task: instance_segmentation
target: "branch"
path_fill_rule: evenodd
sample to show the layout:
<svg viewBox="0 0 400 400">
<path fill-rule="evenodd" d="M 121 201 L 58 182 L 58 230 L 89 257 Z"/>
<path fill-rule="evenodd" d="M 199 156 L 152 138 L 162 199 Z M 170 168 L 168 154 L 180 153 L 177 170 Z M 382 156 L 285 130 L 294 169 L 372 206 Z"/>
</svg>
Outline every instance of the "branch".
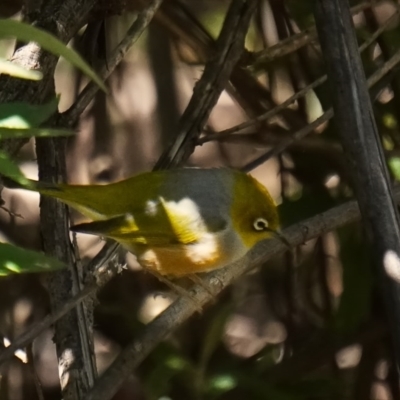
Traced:
<svg viewBox="0 0 400 400">
<path fill-rule="evenodd" d="M 202 76 L 194 89 L 192 97 L 180 121 L 178 135 L 157 162 L 155 169 L 163 169 L 179 165 L 188 159 L 195 147 L 197 139 L 201 133 L 210 113 L 228 82 L 232 72 L 244 49 L 244 41 L 250 21 L 257 4 L 257 0 L 233 0 L 227 14 L 220 34 L 216 44 L 215 57 L 207 62 Z"/>
<path fill-rule="evenodd" d="M 217 140 L 220 141 L 230 136 L 231 134 L 236 133 L 253 126 L 259 123 L 270 119 L 289 106 L 297 100 L 305 95 L 310 91 L 321 85 L 327 81 L 327 75 L 325 74 L 313 82 L 291 96 L 282 103 L 270 110 L 252 119 L 227 129 L 220 131 L 215 134 L 207 134 L 198 140 L 198 144 L 201 145 L 208 142 Z M 378 29 L 360 46 L 359 51 L 362 52 L 372 44 L 390 25 L 398 16 L 400 10 L 398 7 L 395 12 L 388 18 L 382 26 Z M 378 70 L 387 73 L 382 65 Z"/>
<path fill-rule="evenodd" d="M 252 57 L 254 60 L 249 67 L 250 71 L 257 73 L 260 69 L 264 71 L 267 64 L 277 60 L 277 59 L 291 54 L 297 51 L 315 41 L 317 41 L 317 34 L 316 27 L 312 25 L 312 27 L 297 34 L 293 35 L 266 49 L 253 54 Z M 384 1 L 366 1 L 351 8 L 351 14 L 354 16 L 361 12 L 378 6 L 384 3 Z"/>
<path fill-rule="evenodd" d="M 162 25 L 172 36 L 177 38 L 179 42 L 185 42 L 192 50 L 193 63 L 203 64 L 215 54 L 216 48 L 216 42 L 213 38 L 197 19 L 180 0 L 171 0 L 164 3 L 157 14 L 155 20 Z M 270 91 L 247 70 L 243 67 L 242 63 L 248 58 L 250 53 L 244 49 L 240 60 L 234 67 L 228 84 L 226 90 L 235 100 L 249 117 L 253 117 L 265 111 L 265 109 L 273 107 L 275 103 Z M 281 116 L 284 120 L 284 125 L 294 129 L 303 121 L 294 110 L 288 109 L 284 109 Z"/>
<path fill-rule="evenodd" d="M 97 280 L 87 285 L 78 293 L 69 299 L 57 309 L 53 311 L 42 320 L 27 328 L 25 332 L 12 341 L 9 346 L 0 352 L 0 365 L 7 361 L 17 350 L 26 346 L 30 343 L 43 332 L 48 329 L 57 321 L 74 308 L 88 296 L 92 296 L 116 275 L 120 269 L 116 268 L 106 268 L 107 264 L 112 260 L 119 246 L 116 242 L 110 245 L 106 244 L 98 254 L 91 261 L 88 265 L 84 267 L 86 272 L 90 274 L 95 274 Z"/>
<path fill-rule="evenodd" d="M 386 308 L 387 317 L 391 325 L 391 331 L 398 368 L 400 365 L 400 283 L 389 276 L 390 272 L 398 274 L 400 254 L 400 237 L 399 216 L 392 195 L 386 163 L 369 96 L 362 63 L 359 54 L 352 20 L 347 0 L 317 0 L 315 10 L 315 16 L 322 49 L 326 61 L 338 129 L 341 140 L 354 181 L 354 187 L 370 242 L 381 283 L 381 288 Z"/>
<path fill-rule="evenodd" d="M 334 109 L 331 107 L 318 118 L 316 120 L 297 131 L 292 134 L 292 136 L 282 141 L 282 142 L 266 153 L 260 156 L 256 159 L 247 164 L 241 168 L 244 171 L 250 171 L 266 161 L 272 157 L 280 154 L 296 141 L 302 139 L 312 132 L 318 127 L 331 119 L 334 115 Z M 395 54 L 368 78 L 367 83 L 368 88 L 372 87 L 376 84 L 386 75 L 395 70 L 400 62 L 400 49 Z"/>
<path fill-rule="evenodd" d="M 77 308 L 68 313 L 56 322 L 54 340 L 56 347 L 62 396 L 66 400 L 81 399 L 93 384 L 97 373 L 93 355 L 93 351 L 90 322 L 92 318 L 88 316 L 83 304 L 79 304 Z M 76 261 L 72 252 L 72 245 L 69 238 L 69 217 L 66 206 L 54 199 L 42 197 L 40 204 L 40 223 L 44 252 L 66 263 L 67 268 L 48 275 L 48 286 L 51 309 L 56 310 L 62 306 L 67 300 L 80 291 L 82 280 L 77 268 Z M 66 174 L 65 157 L 66 138 L 48 138 L 36 140 L 39 171 L 39 179 L 46 182 L 57 182 L 60 178 L 65 181 Z"/>
<path fill-rule="evenodd" d="M 129 50 L 137 41 L 152 19 L 157 10 L 161 5 L 163 0 L 152 0 L 138 15 L 136 19 L 126 34 L 124 38 L 120 43 L 113 51 L 111 55 L 99 71 L 99 76 L 105 80 L 109 77 L 116 67 L 123 59 Z M 99 89 L 97 85 L 90 81 L 80 94 L 75 102 L 68 110 L 61 114 L 60 118 L 56 125 L 65 127 L 75 125 L 79 117 L 92 100 Z"/>
</svg>

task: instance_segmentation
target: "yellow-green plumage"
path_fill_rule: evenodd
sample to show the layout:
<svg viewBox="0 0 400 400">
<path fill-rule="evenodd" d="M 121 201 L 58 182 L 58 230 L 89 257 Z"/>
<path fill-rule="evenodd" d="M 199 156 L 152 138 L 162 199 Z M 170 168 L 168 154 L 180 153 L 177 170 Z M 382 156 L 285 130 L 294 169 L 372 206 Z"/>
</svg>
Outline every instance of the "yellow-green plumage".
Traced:
<svg viewBox="0 0 400 400">
<path fill-rule="evenodd" d="M 167 171 L 161 171 L 144 173 L 122 181 L 106 185 L 55 185 L 38 182 L 35 189 L 42 194 L 57 198 L 76 209 L 93 221 L 73 227 L 76 231 L 95 234 L 115 239 L 139 257 L 139 262 L 145 267 L 156 270 L 161 274 L 179 276 L 219 268 L 243 256 L 249 248 L 278 229 L 279 222 L 276 207 L 268 191 L 253 178 L 244 173 L 228 169 L 178 169 Z M 267 225 L 264 229 L 255 228 L 256 221 L 266 221 Z"/>
</svg>

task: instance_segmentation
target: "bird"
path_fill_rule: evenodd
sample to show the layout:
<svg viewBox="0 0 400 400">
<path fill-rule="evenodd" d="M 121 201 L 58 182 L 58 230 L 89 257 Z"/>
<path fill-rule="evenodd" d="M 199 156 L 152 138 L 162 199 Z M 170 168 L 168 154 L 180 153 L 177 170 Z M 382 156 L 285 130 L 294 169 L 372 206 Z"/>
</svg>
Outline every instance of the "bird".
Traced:
<svg viewBox="0 0 400 400">
<path fill-rule="evenodd" d="M 281 237 L 279 230 L 279 218 L 276 204 L 267 189 L 252 176 L 240 171 L 228 168 L 179 168 L 171 170 L 145 172 L 124 180 L 104 185 L 78 185 L 51 183 L 30 180 L 24 188 L 58 199 L 80 212 L 91 220 L 71 227 L 72 231 L 96 235 L 115 240 L 137 257 L 138 261 L 144 268 L 163 276 L 178 277 L 219 269 L 241 258 L 255 245 L 262 240 L 276 236 Z"/>
</svg>

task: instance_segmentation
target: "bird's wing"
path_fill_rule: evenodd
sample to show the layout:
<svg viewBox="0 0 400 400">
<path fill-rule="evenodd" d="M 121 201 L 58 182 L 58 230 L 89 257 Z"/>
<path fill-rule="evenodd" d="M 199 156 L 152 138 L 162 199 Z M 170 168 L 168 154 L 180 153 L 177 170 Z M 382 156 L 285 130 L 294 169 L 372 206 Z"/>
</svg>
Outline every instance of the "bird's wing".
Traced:
<svg viewBox="0 0 400 400">
<path fill-rule="evenodd" d="M 171 244 L 175 241 L 173 235 L 167 231 L 143 229 L 139 229 L 133 218 L 129 215 L 123 215 L 104 220 L 100 220 L 92 222 L 84 223 L 71 227 L 71 230 L 77 232 L 97 235 L 114 239 L 121 242 L 130 242 L 133 244 L 138 243 L 156 246 Z"/>
<path fill-rule="evenodd" d="M 73 231 L 92 234 L 112 238 L 118 241 L 124 242 L 141 243 L 153 246 L 178 245 L 194 243 L 200 241 L 204 234 L 224 229 L 226 225 L 225 221 L 217 217 L 213 218 L 212 224 L 207 225 L 196 208 L 190 200 L 186 200 L 178 202 L 168 202 L 160 197 L 156 210 L 152 213 L 148 211 L 136 211 L 134 215 L 130 214 L 121 215 L 107 219 L 77 225 L 71 228 Z"/>
<path fill-rule="evenodd" d="M 207 222 L 204 217 L 201 213 L 195 201 L 189 198 L 184 198 L 179 201 L 167 201 L 162 198 L 159 198 L 160 206 L 160 212 L 168 223 L 173 234 L 179 243 L 186 244 L 199 242 L 203 238 L 205 234 L 211 233 L 215 233 L 224 229 L 227 225 L 226 221 L 221 217 L 213 215 L 213 218 L 208 218 Z"/>
</svg>

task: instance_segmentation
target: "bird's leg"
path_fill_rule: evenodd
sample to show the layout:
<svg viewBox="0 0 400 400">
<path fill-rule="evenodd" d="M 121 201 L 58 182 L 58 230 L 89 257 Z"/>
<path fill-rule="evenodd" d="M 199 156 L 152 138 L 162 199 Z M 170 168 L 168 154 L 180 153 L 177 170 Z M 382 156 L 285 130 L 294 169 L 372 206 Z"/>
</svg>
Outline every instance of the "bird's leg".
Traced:
<svg viewBox="0 0 400 400">
<path fill-rule="evenodd" d="M 202 305 L 198 302 L 196 298 L 190 294 L 190 292 L 186 290 L 182 287 L 174 283 L 169 279 L 165 276 L 152 269 L 145 269 L 149 272 L 159 280 L 166 285 L 172 290 L 177 293 L 183 297 L 188 299 L 192 302 L 194 303 L 196 310 L 200 313 L 202 313 Z"/>
</svg>

